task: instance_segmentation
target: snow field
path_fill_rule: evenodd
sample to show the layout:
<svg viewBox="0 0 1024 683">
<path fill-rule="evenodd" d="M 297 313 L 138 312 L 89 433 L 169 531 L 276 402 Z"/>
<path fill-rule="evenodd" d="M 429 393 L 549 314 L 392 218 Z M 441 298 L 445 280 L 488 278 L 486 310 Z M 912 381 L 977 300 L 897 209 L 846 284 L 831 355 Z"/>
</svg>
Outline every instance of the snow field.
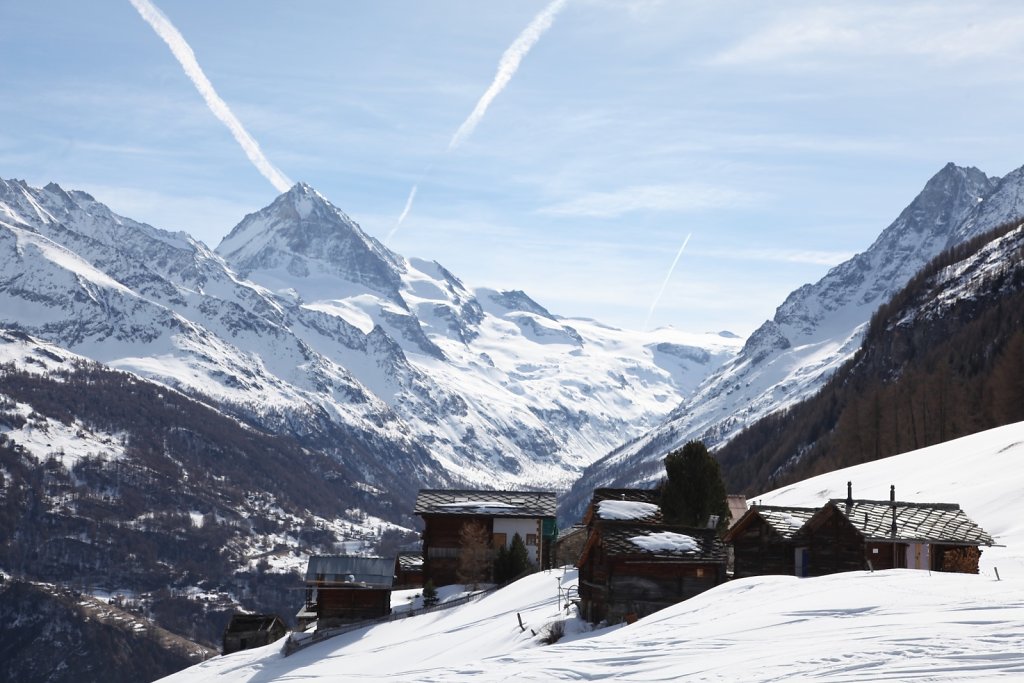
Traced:
<svg viewBox="0 0 1024 683">
<path fill-rule="evenodd" d="M 400 681 L 710 681 L 772 682 L 777 681 L 1024 681 L 1024 458 L 1024 422 L 914 452 L 824 475 L 755 498 L 761 502 L 779 505 L 818 505 L 830 497 L 845 497 L 847 481 L 854 481 L 854 497 L 887 499 L 889 483 L 896 484 L 898 500 L 958 503 L 1003 546 L 983 550 L 981 575 L 945 574 L 914 570 L 854 572 L 807 579 L 772 575 L 733 581 L 629 625 L 592 630 L 577 620 L 565 621 L 567 635 L 553 646 L 541 643 L 545 625 L 566 618 L 557 592 L 576 582 L 573 570 L 538 573 L 467 605 L 355 631 L 324 642 L 284 659 L 280 644 L 214 659 L 165 679 L 168 683 Z M 517 614 L 521 615 L 527 631 L 519 629 Z"/>
</svg>

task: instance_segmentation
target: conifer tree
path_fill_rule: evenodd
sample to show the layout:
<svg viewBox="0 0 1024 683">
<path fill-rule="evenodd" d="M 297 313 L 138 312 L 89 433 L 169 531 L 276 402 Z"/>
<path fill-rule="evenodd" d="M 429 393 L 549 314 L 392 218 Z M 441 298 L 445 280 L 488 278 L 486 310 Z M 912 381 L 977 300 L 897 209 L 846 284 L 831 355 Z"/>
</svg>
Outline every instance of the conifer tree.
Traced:
<svg viewBox="0 0 1024 683">
<path fill-rule="evenodd" d="M 423 607 L 431 607 L 437 604 L 439 600 L 438 592 L 432 580 L 428 580 L 424 585 L 423 594 Z"/>
<path fill-rule="evenodd" d="M 690 441 L 681 448 L 668 454 L 665 459 L 666 477 L 660 488 L 660 502 L 663 516 L 667 523 L 703 528 L 711 515 L 718 515 L 718 529 L 728 528 L 729 514 L 727 498 L 718 463 L 709 453 L 702 441 Z"/>
<path fill-rule="evenodd" d="M 523 540 L 519 533 L 515 533 L 510 546 L 509 555 L 509 568 L 510 574 L 509 579 L 513 579 L 528 571 L 534 566 L 530 560 L 529 553 Z"/>
</svg>

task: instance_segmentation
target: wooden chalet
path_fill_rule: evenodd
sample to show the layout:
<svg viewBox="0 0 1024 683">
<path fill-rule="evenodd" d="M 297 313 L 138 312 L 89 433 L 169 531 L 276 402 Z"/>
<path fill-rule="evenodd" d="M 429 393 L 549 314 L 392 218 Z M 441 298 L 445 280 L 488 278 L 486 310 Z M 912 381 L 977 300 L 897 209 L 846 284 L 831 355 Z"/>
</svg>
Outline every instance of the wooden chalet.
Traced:
<svg viewBox="0 0 1024 683">
<path fill-rule="evenodd" d="M 423 573 L 423 553 L 419 551 L 402 551 L 396 556 L 394 574 L 395 578 L 394 583 L 394 588 L 415 588 L 424 586 Z"/>
<path fill-rule="evenodd" d="M 820 508 L 791 508 L 754 505 L 724 537 L 732 545 L 735 557 L 735 577 L 769 574 L 787 574 L 799 576 L 817 576 L 853 570 L 904 568 L 977 573 L 982 546 L 993 546 L 994 540 L 954 503 L 919 503 L 896 501 L 893 486 L 888 501 L 852 499 L 852 485 L 848 485 L 848 498 L 830 500 Z"/>
<path fill-rule="evenodd" d="M 735 521 L 723 538 L 732 547 L 733 561 L 733 578 L 774 574 L 803 576 L 804 567 L 797 567 L 799 541 L 794 538 L 807 521 L 817 512 L 817 508 L 768 506 L 755 505 Z"/>
<path fill-rule="evenodd" d="M 644 489 L 597 489 L 584 518 L 588 531 L 587 541 L 578 563 L 581 616 L 593 622 L 606 621 L 610 623 L 639 618 L 694 596 L 723 582 L 726 577 L 727 550 L 713 529 L 698 529 L 664 524 L 659 505 L 657 491 Z"/>
<path fill-rule="evenodd" d="M 222 654 L 226 655 L 238 651 L 260 647 L 274 642 L 287 635 L 288 629 L 284 622 L 279 616 L 271 614 L 234 614 L 223 635 L 222 642 Z"/>
<path fill-rule="evenodd" d="M 519 534 L 525 543 L 531 562 L 541 569 L 550 568 L 552 560 L 552 544 L 557 535 L 556 516 L 556 493 L 542 491 L 435 490 L 424 489 L 418 493 L 414 512 L 424 519 L 424 530 L 422 534 L 424 563 L 423 580 L 433 582 L 435 586 L 457 583 L 456 571 L 461 544 L 460 533 L 465 524 L 478 523 L 484 526 L 490 536 L 492 549 L 509 547 L 515 534 Z"/>
<path fill-rule="evenodd" d="M 332 627 L 347 622 L 359 621 L 389 615 L 391 610 L 390 606 L 393 577 L 394 561 L 385 558 L 349 556 L 314 556 L 309 559 L 305 581 L 306 597 L 305 604 L 297 616 L 301 628 L 307 626 L 309 618 L 315 615 L 318 628 Z"/>
</svg>

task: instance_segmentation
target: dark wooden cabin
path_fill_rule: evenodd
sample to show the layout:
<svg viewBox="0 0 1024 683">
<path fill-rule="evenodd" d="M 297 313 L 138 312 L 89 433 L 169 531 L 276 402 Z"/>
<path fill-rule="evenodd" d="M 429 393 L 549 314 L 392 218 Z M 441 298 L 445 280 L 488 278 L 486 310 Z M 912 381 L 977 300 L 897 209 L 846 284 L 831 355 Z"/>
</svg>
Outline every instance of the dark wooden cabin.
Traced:
<svg viewBox="0 0 1024 683">
<path fill-rule="evenodd" d="M 390 606 L 394 564 L 393 560 L 375 557 L 341 556 L 314 556 L 309 559 L 306 576 L 306 602 L 298 616 L 316 614 L 318 629 L 339 625 L 344 623 L 390 615 Z"/>
<path fill-rule="evenodd" d="M 395 577 L 394 588 L 417 588 L 424 586 L 423 573 L 423 553 L 419 551 L 402 551 L 396 556 L 394 573 Z"/>
<path fill-rule="evenodd" d="M 795 537 L 804 524 L 817 512 L 818 508 L 768 506 L 754 505 L 730 527 L 723 539 L 733 548 L 733 578 L 774 574 L 804 576 L 804 568 L 796 563 L 802 556 L 797 553 L 798 542 Z"/>
<path fill-rule="evenodd" d="M 847 499 L 832 499 L 820 508 L 753 506 L 724 536 L 732 546 L 735 558 L 734 577 L 774 574 L 793 574 L 799 576 L 818 576 L 847 571 L 905 568 L 977 573 L 982 546 L 993 546 L 994 540 L 954 503 L 921 503 L 897 501 L 892 486 L 889 501 L 852 499 L 852 485 L 848 485 Z"/>
<path fill-rule="evenodd" d="M 222 654 L 226 655 L 238 651 L 264 646 L 274 642 L 285 636 L 288 630 L 284 622 L 279 616 L 271 614 L 234 614 L 223 635 L 222 642 Z"/>
<path fill-rule="evenodd" d="M 583 617 L 595 623 L 604 620 L 610 623 L 639 618 L 696 595 L 724 581 L 727 561 L 726 547 L 712 530 L 665 525 L 659 504 L 660 494 L 656 489 L 625 489 L 601 488 L 595 490 L 583 518 L 587 531 L 587 540 L 578 562 L 580 609 Z"/>
<path fill-rule="evenodd" d="M 919 503 L 896 501 L 848 500 L 831 500 L 810 518 L 797 535 L 798 550 L 806 555 L 806 576 L 815 576 L 851 570 L 904 568 L 977 573 L 982 546 L 992 546 L 994 542 L 991 536 L 969 518 L 957 504 Z"/>
<path fill-rule="evenodd" d="M 542 569 L 552 567 L 552 545 L 557 535 L 556 516 L 556 493 L 541 491 L 436 490 L 424 489 L 418 493 L 414 512 L 424 519 L 424 529 L 422 533 L 424 565 L 423 579 L 437 586 L 458 583 L 457 568 L 461 544 L 460 533 L 464 525 L 474 523 L 483 525 L 490 537 L 492 549 L 510 546 L 516 532 L 523 539 L 532 563 Z"/>
<path fill-rule="evenodd" d="M 592 622 L 606 621 L 612 623 L 639 618 L 704 592 L 724 581 L 727 559 L 725 546 L 713 530 L 624 521 L 598 520 L 591 525 L 588 540 L 579 562 L 579 591 L 582 616 Z"/>
</svg>

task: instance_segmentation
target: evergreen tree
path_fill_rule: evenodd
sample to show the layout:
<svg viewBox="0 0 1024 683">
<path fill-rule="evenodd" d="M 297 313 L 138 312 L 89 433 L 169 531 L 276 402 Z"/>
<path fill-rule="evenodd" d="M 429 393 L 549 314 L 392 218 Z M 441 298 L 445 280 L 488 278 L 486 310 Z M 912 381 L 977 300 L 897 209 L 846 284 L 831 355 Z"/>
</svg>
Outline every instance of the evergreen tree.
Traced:
<svg viewBox="0 0 1024 683">
<path fill-rule="evenodd" d="M 524 542 L 519 533 L 515 533 L 510 546 L 509 555 L 509 580 L 513 579 L 529 571 L 534 568 L 533 564 L 530 560 L 528 551 Z"/>
<path fill-rule="evenodd" d="M 439 600 L 438 592 L 432 580 L 428 580 L 424 585 L 423 594 L 423 607 L 431 607 L 437 604 Z"/>
<path fill-rule="evenodd" d="M 729 520 L 727 498 L 718 463 L 709 453 L 701 441 L 690 441 L 680 449 L 670 453 L 665 457 L 666 478 L 660 487 L 660 505 L 666 523 L 703 528 L 711 515 L 718 515 L 718 529 L 727 528 Z"/>
<path fill-rule="evenodd" d="M 495 555 L 494 567 L 493 574 L 495 583 L 502 584 L 506 582 L 514 576 L 511 570 L 510 563 L 510 557 L 509 550 L 504 546 L 500 546 Z"/>
</svg>

